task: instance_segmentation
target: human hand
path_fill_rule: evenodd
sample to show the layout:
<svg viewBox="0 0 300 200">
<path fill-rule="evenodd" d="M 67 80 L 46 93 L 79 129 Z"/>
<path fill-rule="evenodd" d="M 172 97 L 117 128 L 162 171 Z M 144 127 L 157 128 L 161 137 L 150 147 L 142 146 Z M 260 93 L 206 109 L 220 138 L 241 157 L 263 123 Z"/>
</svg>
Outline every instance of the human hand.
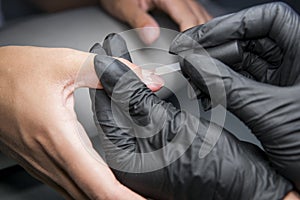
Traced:
<svg viewBox="0 0 300 200">
<path fill-rule="evenodd" d="M 74 90 L 79 87 L 102 87 L 95 74 L 93 60 L 94 55 L 87 53 L 69 49 L 26 47 L 1 47 L 0 49 L 0 122 L 0 148 L 3 153 L 13 158 L 32 175 L 43 182 L 50 185 L 68 199 L 143 199 L 119 183 L 111 171 L 94 150 L 88 137 L 82 126 L 78 121 L 74 109 Z"/>
<path fill-rule="evenodd" d="M 131 27 L 136 28 L 140 28 L 139 33 L 140 38 L 147 44 L 151 44 L 153 42 L 158 38 L 160 33 L 158 28 L 159 26 L 153 17 L 150 16 L 147 12 L 155 8 L 161 9 L 169 15 L 179 26 L 181 32 L 189 28 L 206 22 L 212 18 L 204 8 L 194 0 L 112 0 L 100 0 L 101 5 L 112 15 L 119 19 L 119 20 L 127 22 Z M 158 27 L 156 28 L 148 28 L 150 27 Z"/>
<path fill-rule="evenodd" d="M 300 19 L 297 13 L 293 11 L 290 7 L 282 3 L 272 3 L 250 8 L 239 12 L 214 19 L 202 26 L 195 27 L 177 36 L 174 40 L 170 48 L 170 52 L 177 53 L 192 48 L 195 41 L 201 46 L 205 48 L 222 44 L 231 41 L 238 40 L 241 47 L 241 52 L 242 62 L 238 64 L 232 63 L 228 63 L 231 68 L 240 73 L 249 75 L 257 81 L 280 86 L 291 86 L 300 82 L 300 53 Z"/>
<path fill-rule="evenodd" d="M 97 60 L 102 59 L 104 50 L 98 45 L 93 47 L 92 52 L 100 54 L 95 57 L 95 70 L 105 90 L 90 90 L 95 122 L 99 131 L 100 140 L 106 156 L 106 160 L 120 182 L 142 195 L 154 199 L 278 199 L 282 199 L 292 188 L 289 182 L 280 176 L 270 167 L 261 150 L 253 145 L 240 141 L 227 131 L 214 124 L 210 124 L 204 120 L 200 120 L 184 111 L 176 109 L 173 105 L 161 100 L 144 85 L 134 73 L 117 60 L 111 58 L 111 64 L 105 70 Z M 200 149 L 205 141 L 206 130 L 210 130 L 209 134 L 214 138 L 222 132 L 216 144 L 205 157 L 199 157 Z M 125 45 L 119 45 L 117 49 L 111 48 L 105 52 L 112 56 L 122 57 L 131 60 Z M 118 34 L 107 38 L 104 44 L 110 43 L 110 40 L 120 40 L 119 44 L 124 44 L 124 40 Z M 247 180 L 247 185 L 243 182 Z"/>
</svg>

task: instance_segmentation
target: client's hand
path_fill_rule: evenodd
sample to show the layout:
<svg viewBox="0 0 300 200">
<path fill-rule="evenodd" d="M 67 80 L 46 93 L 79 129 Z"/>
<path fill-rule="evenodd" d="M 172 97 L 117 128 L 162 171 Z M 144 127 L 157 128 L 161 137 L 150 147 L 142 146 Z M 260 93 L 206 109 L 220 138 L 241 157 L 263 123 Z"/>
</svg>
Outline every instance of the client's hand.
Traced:
<svg viewBox="0 0 300 200">
<path fill-rule="evenodd" d="M 88 137 L 82 126 L 78 121 L 74 109 L 74 98 L 73 93 L 75 88 L 84 86 L 95 87 L 102 87 L 98 84 L 98 80 L 93 67 L 93 62 L 87 62 L 85 68 L 80 71 L 84 62 L 93 60 L 94 55 L 87 53 L 69 49 L 65 49 L 29 47 L 0 47 L 0 146 L 1 152 L 13 158 L 32 175 L 57 190 L 67 199 L 143 199 L 120 184 L 115 178 L 112 172 L 93 149 Z"/>
<path fill-rule="evenodd" d="M 150 15 L 147 12 L 155 8 L 161 9 L 169 15 L 179 26 L 181 31 L 185 30 L 189 28 L 206 22 L 212 18 L 203 7 L 197 2 L 193 0 L 100 0 L 103 7 L 112 15 L 121 20 L 126 22 L 134 28 L 142 28 L 139 32 L 141 39 L 147 44 L 154 42 L 159 36 L 159 32 L 158 25 L 155 19 Z M 147 27 L 157 27 L 157 29 L 152 28 L 147 30 Z"/>
</svg>

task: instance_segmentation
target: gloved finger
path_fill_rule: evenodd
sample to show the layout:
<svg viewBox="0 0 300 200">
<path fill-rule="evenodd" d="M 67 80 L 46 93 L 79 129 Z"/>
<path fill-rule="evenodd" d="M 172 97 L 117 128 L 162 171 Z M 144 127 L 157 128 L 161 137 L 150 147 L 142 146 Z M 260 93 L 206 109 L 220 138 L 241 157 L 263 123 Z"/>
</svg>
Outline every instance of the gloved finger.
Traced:
<svg viewBox="0 0 300 200">
<path fill-rule="evenodd" d="M 94 121 L 98 129 L 98 134 L 101 142 L 101 146 L 106 154 L 106 162 L 111 166 L 116 166 L 113 162 L 116 158 L 122 151 L 123 147 L 129 150 L 133 148 L 135 150 L 134 138 L 129 135 L 125 133 L 120 129 L 118 124 L 116 124 L 115 119 L 117 113 L 112 111 L 112 103 L 110 99 L 104 90 L 89 89 L 90 96 L 92 103 L 92 108 Z M 115 137 L 119 135 L 121 137 Z"/>
<path fill-rule="evenodd" d="M 95 69 L 98 76 L 106 92 L 115 104 L 123 111 L 129 113 L 130 116 L 126 116 L 133 120 L 136 126 L 132 126 L 138 130 L 142 129 L 142 131 L 136 131 L 137 134 L 142 134 L 143 137 L 149 137 L 153 132 L 155 133 L 160 130 L 164 124 L 163 118 L 166 114 L 164 113 L 165 109 L 160 108 L 163 106 L 170 107 L 162 101 L 153 93 L 147 88 L 145 84 L 141 82 L 137 75 L 121 62 L 117 60 L 109 64 L 105 63 L 103 64 L 109 66 L 104 71 L 102 66 L 103 62 L 102 58 L 96 58 L 95 65 Z"/>
<path fill-rule="evenodd" d="M 189 76 L 190 80 L 200 89 L 210 96 L 214 106 L 221 104 L 238 117 L 250 128 L 263 143 L 269 142 L 260 137 L 260 133 L 256 134 L 256 130 L 261 129 L 265 130 L 266 124 L 271 125 L 268 121 L 267 113 L 270 113 L 274 108 L 271 102 L 280 100 L 277 93 L 278 88 L 274 86 L 268 85 L 251 80 L 235 72 L 221 62 L 205 56 L 197 55 L 191 55 L 186 57 L 183 65 L 182 66 L 182 71 Z"/>
<path fill-rule="evenodd" d="M 124 63 L 131 68 L 146 85 L 153 91 L 157 91 L 163 86 L 164 82 L 161 78 L 155 75 L 150 71 L 143 69 L 140 67 L 131 63 L 132 61 L 130 54 L 128 50 L 126 42 L 120 35 L 116 34 L 109 34 L 105 39 L 103 45 L 103 47 L 109 56 L 118 57 L 119 60 Z"/>
<path fill-rule="evenodd" d="M 132 132 L 132 128 L 121 122 L 125 117 L 122 112 L 118 112 L 117 108 L 113 103 L 104 90 L 93 90 L 89 93 L 91 94 L 91 98 L 95 98 L 92 108 L 94 115 L 94 120 L 99 131 L 99 136 L 101 140 L 101 144 L 106 154 L 106 160 L 109 165 L 116 167 L 115 161 L 119 160 L 115 158 L 119 157 L 123 153 L 123 156 L 127 156 L 124 153 L 129 153 L 134 151 L 136 147 L 136 143 L 135 138 L 128 133 Z M 114 112 L 112 106 L 115 106 Z"/>
<path fill-rule="evenodd" d="M 183 32 L 178 34 L 173 40 L 169 48 L 169 52 L 174 54 L 178 54 L 180 52 L 184 51 L 201 47 L 202 48 L 203 46 L 199 42 L 203 36 L 204 29 L 204 25 L 202 23 L 201 25 L 195 26 Z M 207 23 L 206 25 L 215 22 L 216 20 L 220 21 L 227 16 L 223 16 L 221 17 L 215 18 Z"/>
<path fill-rule="evenodd" d="M 128 87 L 130 89 L 127 93 L 130 97 L 131 93 L 130 92 L 138 88 L 142 88 L 146 86 L 139 79 L 137 75 L 132 71 L 122 62 L 118 60 L 111 57 L 106 57 L 100 55 L 96 56 L 94 61 L 96 73 L 104 88 L 108 95 L 111 97 L 113 93 L 117 93 L 118 91 L 113 89 L 122 77 L 127 78 L 133 81 L 133 83 L 129 83 L 130 85 L 129 86 L 125 86 L 123 87 Z M 129 87 L 132 85 L 133 86 L 135 86 L 133 88 Z M 137 82 L 137 85 L 132 84 Z M 127 98 L 129 97 L 126 94 Z"/>
<path fill-rule="evenodd" d="M 92 53 L 94 53 L 100 55 L 107 55 L 103 47 L 98 43 L 94 44 L 91 48 L 89 52 Z"/>
<path fill-rule="evenodd" d="M 115 33 L 114 33 L 107 35 L 103 43 L 103 47 L 108 55 L 110 56 L 122 58 L 132 62 L 132 60 L 128 50 L 127 45 L 124 39 L 119 35 Z"/>
<path fill-rule="evenodd" d="M 117 60 L 115 62 L 110 64 L 105 70 L 101 67 L 99 61 L 95 67 L 97 72 L 106 92 L 110 96 L 113 103 L 112 105 L 116 105 L 115 109 L 100 108 L 98 110 L 103 109 L 103 112 L 97 114 L 98 120 L 100 119 L 101 126 L 105 134 L 118 143 L 119 150 L 123 150 L 124 152 L 114 153 L 114 159 L 111 160 L 110 164 L 114 164 L 114 168 L 121 171 L 135 172 L 153 170 L 155 166 L 165 162 L 165 157 L 154 153 L 146 156 L 142 152 L 151 152 L 163 147 L 169 140 L 175 136 L 174 130 L 178 130 L 176 129 L 183 124 L 176 122 L 176 118 L 181 119 L 181 117 L 172 105 L 166 103 L 161 100 L 145 86 L 131 70 L 125 65 Z M 196 132 L 192 131 L 184 135 L 185 140 L 195 137 Z M 101 101 L 103 102 L 104 97 L 97 99 L 101 95 L 96 93 L 96 102 L 100 102 L 99 106 L 102 106 Z M 197 125 L 197 119 L 194 118 L 193 125 Z M 156 171 L 159 175 L 163 171 Z M 145 187 L 141 190 L 146 190 L 149 192 Z M 154 159 L 158 163 L 153 163 Z M 194 126 L 189 129 L 195 128 Z M 117 151 L 112 149 L 115 152 Z"/>
<path fill-rule="evenodd" d="M 265 76 L 267 71 L 269 71 L 270 64 L 265 61 L 255 54 L 249 53 L 250 52 L 245 52 L 243 55 L 243 60 L 241 63 L 231 66 L 230 67 L 235 71 L 242 75 L 243 75 L 248 78 L 262 82 L 265 82 L 263 81 L 267 78 Z"/>
<path fill-rule="evenodd" d="M 181 31 L 183 31 L 194 26 L 198 25 L 198 18 L 194 14 L 192 10 L 187 2 L 182 0 L 173 0 L 171 4 L 170 1 L 161 0 L 156 0 L 155 5 L 160 9 L 167 13 L 179 26 Z"/>
<path fill-rule="evenodd" d="M 147 71 L 148 70 L 142 70 L 142 68 L 131 63 L 131 57 L 128 51 L 127 45 L 125 41 L 120 35 L 116 34 L 112 33 L 114 34 L 109 34 L 105 39 L 103 44 L 103 48 L 99 43 L 96 43 L 90 50 L 90 52 L 95 53 L 99 55 L 109 55 L 107 56 L 100 57 L 108 62 L 103 61 L 102 65 L 101 66 L 105 68 L 106 67 L 103 63 L 105 63 L 109 64 L 115 60 L 113 57 L 109 58 L 109 56 L 117 57 L 135 72 L 142 81 L 153 91 L 157 91 L 162 87 L 164 83 L 163 79 L 162 79 L 156 75 Z M 103 86 L 99 87 L 97 88 L 103 88 L 101 87 Z M 121 60 L 124 59 L 126 60 Z"/>
<path fill-rule="evenodd" d="M 241 47 L 242 55 L 242 61 L 239 66 L 240 66 L 241 70 L 246 71 L 254 76 L 258 80 L 262 81 L 267 79 L 266 75 L 271 75 L 266 71 L 278 70 L 281 65 L 283 61 L 283 56 L 282 51 L 275 42 L 268 38 L 263 38 L 261 39 L 244 41 L 240 41 L 239 43 Z M 237 66 L 239 65 L 235 65 L 235 67 Z M 235 68 L 231 66 L 233 69 Z"/>
<path fill-rule="evenodd" d="M 109 34 L 105 39 L 103 44 L 103 48 L 106 50 L 107 54 L 114 57 L 118 57 L 119 60 L 127 65 L 130 69 L 134 71 L 143 82 L 153 91 L 157 91 L 163 86 L 164 82 L 160 77 L 153 74 L 153 72 L 143 69 L 140 67 L 131 63 L 132 61 L 130 54 L 128 50 L 126 42 L 120 35 L 116 34 Z"/>
<path fill-rule="evenodd" d="M 299 167 L 297 160 L 299 160 L 299 149 L 300 143 L 298 139 L 298 131 L 291 130 L 290 127 L 297 127 L 299 117 L 300 107 L 294 102 L 299 102 L 300 98 L 297 87 L 293 87 L 283 88 L 253 81 L 238 74 L 222 63 L 216 60 L 206 57 L 198 55 L 192 55 L 187 57 L 182 69 L 189 77 L 194 84 L 209 95 L 212 101 L 214 106 L 220 103 L 224 106 L 246 124 L 260 141 L 264 147 L 273 165 L 282 175 L 291 180 L 299 187 L 299 182 L 300 178 L 296 172 Z"/>
<path fill-rule="evenodd" d="M 217 60 L 205 56 L 193 54 L 186 57 L 181 67 L 184 72 L 189 78 L 196 86 L 210 96 L 214 106 L 221 104 L 240 117 L 242 121 L 247 122 L 250 116 L 256 118 L 256 116 L 252 107 L 250 108 L 246 106 L 251 102 L 261 98 L 266 98 L 269 94 L 269 90 L 264 84 L 256 82 L 245 77 L 235 72 L 225 65 Z M 247 116 L 244 115 L 246 112 Z"/>
<path fill-rule="evenodd" d="M 232 52 L 234 52 L 231 57 L 235 56 L 236 59 L 232 59 L 228 59 L 229 49 L 221 46 L 227 47 L 222 45 L 212 48 L 208 48 L 206 52 L 211 52 L 211 49 L 219 49 L 217 54 L 220 60 L 228 65 L 233 69 L 238 72 L 246 72 L 252 75 L 255 79 L 260 81 L 267 80 L 266 75 L 270 76 L 270 73 L 266 73 L 277 69 L 281 66 L 283 59 L 283 55 L 281 50 L 273 41 L 268 38 L 261 38 L 263 39 L 249 40 L 244 40 L 236 42 L 236 47 L 234 44 Z M 180 51 L 177 52 L 181 56 L 185 54 L 189 54 L 184 51 L 185 46 L 180 46 L 184 49 L 175 49 Z M 201 49 L 199 44 L 195 40 L 192 48 L 199 48 Z M 215 55 L 214 52 L 211 56 Z M 196 52 L 200 55 L 201 53 Z M 190 48 L 189 46 L 185 48 Z M 184 41 L 188 41 L 188 39 Z M 186 51 L 188 52 L 192 50 Z"/>
<path fill-rule="evenodd" d="M 283 53 L 280 47 L 272 40 L 268 38 L 263 38 L 259 39 L 256 39 L 243 41 L 239 41 L 239 43 L 243 52 L 243 53 L 248 52 L 256 55 L 270 64 L 269 68 L 274 69 L 274 68 L 278 68 L 282 63 L 283 57 Z"/>
<path fill-rule="evenodd" d="M 187 31 L 183 34 L 177 37 L 171 49 L 174 51 L 182 45 L 186 47 L 191 46 L 191 40 L 187 41 L 184 41 L 187 36 L 200 43 L 204 47 L 216 46 L 231 40 L 235 40 L 254 39 L 268 37 L 276 42 L 283 50 L 285 46 L 285 41 L 289 41 L 291 34 L 297 35 L 297 29 L 290 29 L 290 27 L 296 27 L 300 20 L 298 15 L 289 7 L 285 4 L 281 3 L 271 3 L 254 7 L 232 14 L 216 18 L 202 26 L 196 27 Z M 283 32 L 280 30 L 289 30 L 292 32 Z M 290 17 L 282 17 L 287 15 Z"/>
<path fill-rule="evenodd" d="M 275 42 L 268 38 L 264 38 L 260 39 L 254 40 L 239 41 L 241 56 L 241 62 L 236 64 L 232 63 L 227 63 L 232 69 L 244 75 L 245 72 L 252 77 L 251 78 L 261 82 L 268 82 L 269 78 L 273 76 L 273 75 L 280 67 L 283 61 L 283 55 L 282 51 Z"/>
<path fill-rule="evenodd" d="M 267 82 L 269 77 L 271 77 L 275 71 L 279 69 L 277 68 L 266 61 L 259 56 L 255 54 L 249 52 L 245 52 L 243 55 L 243 60 L 241 63 L 231 66 L 232 69 L 244 76 L 257 81 L 262 82 Z"/>
</svg>

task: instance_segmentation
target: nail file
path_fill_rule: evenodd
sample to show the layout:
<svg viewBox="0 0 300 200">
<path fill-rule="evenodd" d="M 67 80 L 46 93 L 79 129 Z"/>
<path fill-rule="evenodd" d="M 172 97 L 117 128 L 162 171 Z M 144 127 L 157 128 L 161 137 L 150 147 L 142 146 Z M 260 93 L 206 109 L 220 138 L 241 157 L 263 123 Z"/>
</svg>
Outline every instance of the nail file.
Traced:
<svg viewBox="0 0 300 200">
<path fill-rule="evenodd" d="M 174 63 L 166 65 L 159 67 L 158 66 L 155 70 L 155 74 L 159 75 L 163 75 L 168 74 L 174 72 L 180 71 L 181 70 L 180 65 L 180 64 L 181 63 L 178 62 Z"/>
<path fill-rule="evenodd" d="M 178 54 L 183 58 L 188 55 L 192 54 L 196 54 L 208 56 L 219 60 L 225 64 L 231 65 L 242 62 L 242 52 L 241 47 L 238 41 L 233 41 L 231 42 L 225 43 L 221 45 L 215 47 L 205 48 L 207 49 L 199 48 L 191 49 L 179 52 Z M 178 71 L 180 70 L 180 66 L 179 62 L 175 63 L 174 63 L 166 65 L 156 68 L 155 72 L 159 75 L 163 75 Z"/>
</svg>

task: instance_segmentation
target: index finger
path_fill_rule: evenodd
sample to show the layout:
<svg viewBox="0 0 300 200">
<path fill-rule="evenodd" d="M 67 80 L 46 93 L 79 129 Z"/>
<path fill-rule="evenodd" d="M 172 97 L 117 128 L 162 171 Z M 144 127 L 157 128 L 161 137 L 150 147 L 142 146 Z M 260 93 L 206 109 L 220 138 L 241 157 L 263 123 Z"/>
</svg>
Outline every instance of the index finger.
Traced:
<svg viewBox="0 0 300 200">
<path fill-rule="evenodd" d="M 172 0 L 170 1 L 166 0 L 163 0 L 159 1 L 155 1 L 155 5 L 160 9 L 161 9 L 165 12 L 180 26 L 180 30 L 185 30 L 198 24 L 198 20 L 196 16 L 194 15 L 193 11 L 190 7 L 186 1 L 180 0 Z"/>
</svg>

